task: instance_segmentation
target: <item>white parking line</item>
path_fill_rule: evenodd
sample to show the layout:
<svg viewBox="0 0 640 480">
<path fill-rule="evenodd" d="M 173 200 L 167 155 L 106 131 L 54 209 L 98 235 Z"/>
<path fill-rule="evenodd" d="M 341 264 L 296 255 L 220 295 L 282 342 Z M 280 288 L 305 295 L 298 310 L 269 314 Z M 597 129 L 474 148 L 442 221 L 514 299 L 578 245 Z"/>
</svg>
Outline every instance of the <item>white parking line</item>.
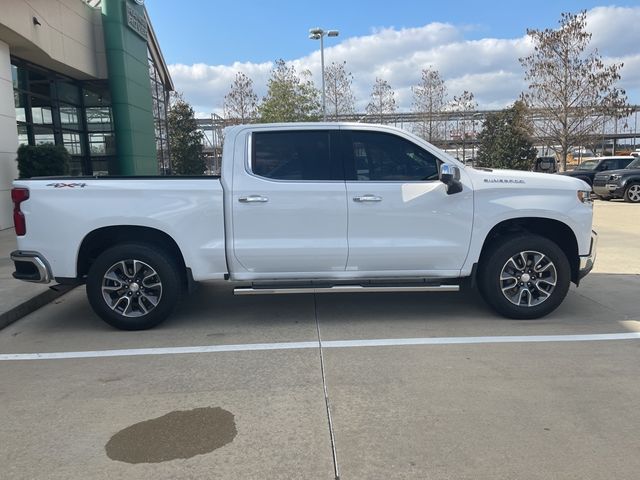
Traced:
<svg viewBox="0 0 640 480">
<path fill-rule="evenodd" d="M 318 341 L 299 342 L 252 344 L 218 345 L 183 347 L 171 347 L 107 350 L 36 353 L 26 353 L 0 354 L 0 361 L 31 360 L 49 360 L 79 358 L 90 358 L 155 355 L 171 355 L 201 353 L 283 350 L 318 348 Z M 507 343 L 575 342 L 640 339 L 640 332 L 623 333 L 571 335 L 508 336 L 411 338 L 322 341 L 323 348 L 344 348 L 390 346 L 476 344 Z"/>
</svg>

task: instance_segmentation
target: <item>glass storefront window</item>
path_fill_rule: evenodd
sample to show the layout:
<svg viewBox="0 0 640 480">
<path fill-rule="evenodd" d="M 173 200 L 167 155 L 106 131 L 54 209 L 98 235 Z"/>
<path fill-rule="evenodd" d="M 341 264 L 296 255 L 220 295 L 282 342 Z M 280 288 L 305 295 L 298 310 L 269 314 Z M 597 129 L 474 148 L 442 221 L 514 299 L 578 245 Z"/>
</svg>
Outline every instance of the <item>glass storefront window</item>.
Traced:
<svg viewBox="0 0 640 480">
<path fill-rule="evenodd" d="M 87 126 L 90 131 L 104 131 L 112 129 L 111 108 L 109 107 L 86 107 Z"/>
<path fill-rule="evenodd" d="M 89 133 L 89 139 L 90 153 L 92 156 L 97 155 L 109 155 L 114 153 L 115 149 L 115 144 L 113 135 L 110 133 Z"/>
<path fill-rule="evenodd" d="M 31 111 L 32 117 L 32 122 L 35 124 L 45 124 L 49 125 L 53 123 L 51 107 L 32 107 Z"/>
<path fill-rule="evenodd" d="M 51 90 L 50 86 L 51 82 L 48 76 L 38 71 L 34 70 L 30 70 L 28 73 L 28 88 L 31 93 L 47 97 L 51 97 Z"/>
<path fill-rule="evenodd" d="M 55 140 L 54 133 L 53 129 L 49 128 L 42 127 L 34 127 L 34 137 L 35 145 L 40 145 L 49 143 L 51 144 L 55 144 Z"/>
<path fill-rule="evenodd" d="M 67 132 L 63 132 L 62 136 L 63 138 L 63 144 L 67 150 L 71 155 L 82 155 L 83 152 L 80 135 L 77 133 Z"/>
<path fill-rule="evenodd" d="M 26 98 L 25 94 L 20 93 L 14 90 L 14 99 L 16 120 L 19 122 L 26 122 Z"/>
<path fill-rule="evenodd" d="M 107 174 L 109 166 L 115 165 L 114 156 L 116 151 L 111 108 L 111 100 L 106 83 L 102 81 L 88 82 L 77 81 L 32 65 L 25 61 L 11 57 L 11 69 L 19 144 L 40 145 L 46 143 L 63 145 L 71 156 L 71 175 Z"/>
<path fill-rule="evenodd" d="M 80 89 L 77 85 L 72 83 L 68 81 L 57 81 L 56 85 L 58 100 L 62 102 L 78 105 L 81 103 L 80 94 L 81 96 Z"/>
<path fill-rule="evenodd" d="M 29 145 L 28 133 L 27 128 L 25 125 L 18 125 L 17 129 L 18 131 L 18 146 L 23 145 Z"/>
<path fill-rule="evenodd" d="M 60 121 L 62 128 L 77 130 L 81 129 L 80 115 L 81 117 L 81 110 L 75 107 L 61 104 L 59 109 L 60 113 Z"/>
</svg>

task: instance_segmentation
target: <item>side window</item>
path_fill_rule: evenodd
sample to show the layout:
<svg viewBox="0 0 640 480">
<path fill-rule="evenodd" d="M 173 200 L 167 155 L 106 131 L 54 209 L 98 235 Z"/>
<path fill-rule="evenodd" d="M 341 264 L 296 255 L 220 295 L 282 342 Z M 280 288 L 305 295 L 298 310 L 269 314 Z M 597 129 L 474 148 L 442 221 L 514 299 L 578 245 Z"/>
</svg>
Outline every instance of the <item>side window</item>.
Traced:
<svg viewBox="0 0 640 480">
<path fill-rule="evenodd" d="M 438 179 L 438 160 L 434 155 L 411 142 L 395 135 L 386 133 L 362 131 L 347 131 L 346 134 L 348 151 L 352 155 L 353 167 L 352 179 L 363 181 L 426 181 Z"/>
<path fill-rule="evenodd" d="M 336 178 L 336 173 L 331 160 L 331 131 L 291 131 L 255 132 L 252 137 L 252 158 L 251 169 L 254 174 L 271 179 L 286 180 L 330 180 Z"/>
<path fill-rule="evenodd" d="M 617 169 L 623 169 L 627 167 L 631 162 L 634 159 L 619 159 L 618 162 Z"/>
</svg>

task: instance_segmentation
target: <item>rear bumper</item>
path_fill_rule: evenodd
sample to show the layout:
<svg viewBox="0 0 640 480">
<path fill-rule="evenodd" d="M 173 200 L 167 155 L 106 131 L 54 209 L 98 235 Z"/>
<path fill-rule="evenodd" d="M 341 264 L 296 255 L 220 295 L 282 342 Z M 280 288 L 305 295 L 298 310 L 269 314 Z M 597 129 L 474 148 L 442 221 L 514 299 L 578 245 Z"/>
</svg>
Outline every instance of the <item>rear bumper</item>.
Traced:
<svg viewBox="0 0 640 480">
<path fill-rule="evenodd" d="M 25 251 L 15 251 L 10 254 L 10 258 L 14 263 L 16 271 L 13 273 L 13 277 L 20 280 L 37 283 L 49 283 L 52 278 L 51 271 L 47 261 L 42 255 L 37 252 Z"/>
<path fill-rule="evenodd" d="M 597 251 L 598 236 L 596 232 L 592 230 L 590 249 L 589 255 L 580 256 L 579 271 L 578 280 L 582 279 L 592 270 L 595 263 Z"/>
</svg>

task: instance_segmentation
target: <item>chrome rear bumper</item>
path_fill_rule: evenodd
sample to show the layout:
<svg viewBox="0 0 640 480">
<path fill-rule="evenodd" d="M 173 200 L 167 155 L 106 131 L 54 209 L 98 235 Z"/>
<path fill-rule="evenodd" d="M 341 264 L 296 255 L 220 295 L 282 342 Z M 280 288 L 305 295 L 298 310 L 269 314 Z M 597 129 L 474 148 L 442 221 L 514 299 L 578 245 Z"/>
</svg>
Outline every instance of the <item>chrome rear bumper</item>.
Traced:
<svg viewBox="0 0 640 480">
<path fill-rule="evenodd" d="M 13 277 L 20 280 L 37 283 L 49 283 L 52 278 L 51 271 L 48 264 L 42 255 L 37 252 L 23 251 L 15 251 L 10 254 L 10 258 L 14 263 L 16 271 L 13 273 Z"/>
</svg>

